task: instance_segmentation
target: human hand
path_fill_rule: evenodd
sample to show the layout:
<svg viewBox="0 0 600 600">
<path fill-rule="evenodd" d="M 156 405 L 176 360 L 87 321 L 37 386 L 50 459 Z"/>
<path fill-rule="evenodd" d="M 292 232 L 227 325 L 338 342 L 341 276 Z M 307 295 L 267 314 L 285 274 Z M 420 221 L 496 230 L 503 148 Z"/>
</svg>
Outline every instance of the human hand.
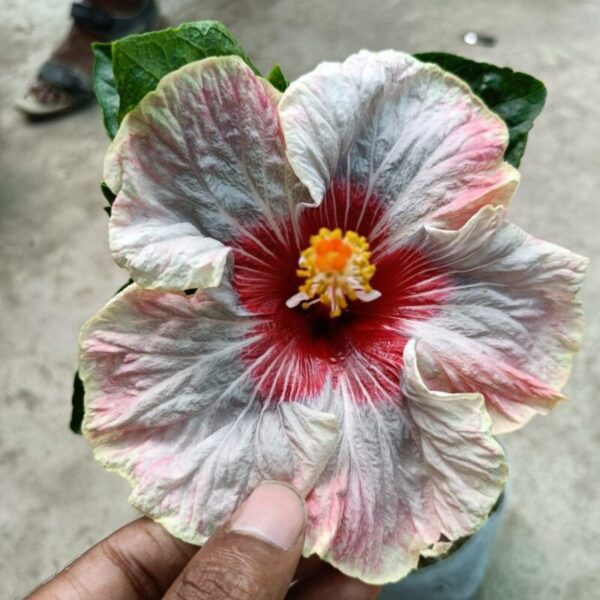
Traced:
<svg viewBox="0 0 600 600">
<path fill-rule="evenodd" d="M 55 577 L 32 593 L 27 600 L 149 600 L 162 598 L 169 600 L 306 600 L 334 598 L 338 600 L 373 600 L 380 589 L 343 575 L 315 557 L 301 559 L 306 523 L 306 514 L 303 499 L 288 485 L 270 482 L 258 487 L 225 524 L 220 527 L 203 548 L 190 545 L 172 537 L 159 525 L 146 518 L 139 519 L 122 528 L 89 550 Z"/>
</svg>

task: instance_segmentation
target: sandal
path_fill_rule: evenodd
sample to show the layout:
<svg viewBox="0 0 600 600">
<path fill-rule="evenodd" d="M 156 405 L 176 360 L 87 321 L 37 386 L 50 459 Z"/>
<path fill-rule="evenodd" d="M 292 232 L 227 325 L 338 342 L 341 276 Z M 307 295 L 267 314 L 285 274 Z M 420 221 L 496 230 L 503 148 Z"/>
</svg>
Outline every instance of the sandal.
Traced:
<svg viewBox="0 0 600 600">
<path fill-rule="evenodd" d="M 39 70 L 37 80 L 47 84 L 59 93 L 53 101 L 42 102 L 31 87 L 25 97 L 16 102 L 16 107 L 32 119 L 41 119 L 61 115 L 83 107 L 92 102 L 94 97 L 92 76 L 73 65 L 49 60 Z M 71 17 L 74 23 L 80 26 L 101 41 L 112 41 L 126 36 L 156 29 L 160 20 L 155 0 L 146 0 L 144 7 L 136 14 L 129 17 L 114 17 L 101 8 L 86 4 L 74 3 L 71 9 Z"/>
</svg>

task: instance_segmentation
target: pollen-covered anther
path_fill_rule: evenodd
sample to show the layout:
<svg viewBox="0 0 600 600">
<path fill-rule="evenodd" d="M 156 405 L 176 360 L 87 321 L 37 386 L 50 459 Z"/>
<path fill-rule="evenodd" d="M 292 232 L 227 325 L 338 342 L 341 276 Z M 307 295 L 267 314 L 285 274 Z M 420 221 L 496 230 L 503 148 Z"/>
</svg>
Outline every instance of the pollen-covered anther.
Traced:
<svg viewBox="0 0 600 600">
<path fill-rule="evenodd" d="M 306 309 L 319 302 L 330 307 L 330 317 L 339 317 L 348 306 L 348 301 L 360 300 L 366 302 L 374 300 L 380 296 L 379 292 L 371 288 L 370 281 L 377 269 L 370 261 L 371 254 L 367 240 L 353 231 L 348 230 L 343 234 L 341 229 L 337 228 L 333 230 L 323 227 L 318 233 L 310 237 L 310 246 L 301 253 L 297 275 L 306 280 L 299 287 L 299 292 L 287 300 L 287 306 L 291 308 L 300 305 Z"/>
</svg>

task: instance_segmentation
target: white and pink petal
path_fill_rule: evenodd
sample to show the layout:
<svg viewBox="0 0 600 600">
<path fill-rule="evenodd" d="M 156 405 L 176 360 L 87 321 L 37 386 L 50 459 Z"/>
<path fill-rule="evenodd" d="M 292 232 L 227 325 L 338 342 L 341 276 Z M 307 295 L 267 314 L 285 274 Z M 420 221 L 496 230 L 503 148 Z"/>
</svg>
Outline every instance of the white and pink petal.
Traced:
<svg viewBox="0 0 600 600">
<path fill-rule="evenodd" d="M 175 536 L 200 545 L 261 481 L 272 479 L 289 482 L 306 494 L 315 484 L 337 444 L 338 433 L 335 416 L 295 403 L 263 405 L 253 394 L 251 377 L 238 354 L 249 341 L 247 322 L 200 292 L 193 296 L 143 289 L 134 284 L 123 291 L 82 328 L 80 370 L 86 391 L 84 433 L 94 449 L 95 456 L 103 465 L 127 478 L 132 483 L 131 503 L 145 514 L 164 524 Z"/>
<path fill-rule="evenodd" d="M 519 173 L 502 160 L 508 140 L 507 126 L 475 96 L 465 83 L 435 65 L 423 63 L 407 54 L 393 51 L 374 52 L 362 51 L 339 63 L 323 63 L 291 84 L 281 99 L 280 110 L 289 161 L 301 181 L 306 185 L 315 201 L 320 202 L 331 185 L 341 182 L 364 189 L 364 203 L 375 197 L 389 205 L 388 219 L 404 233 L 422 221 L 441 224 L 461 225 L 484 204 L 506 204 L 518 183 Z"/>
<path fill-rule="evenodd" d="M 587 260 L 560 247 L 534 238 L 506 220 L 503 208 L 485 207 L 458 231 L 428 227 L 420 246 L 444 274 L 443 287 L 436 292 L 441 297 L 431 318 L 413 320 L 407 327 L 409 333 L 422 341 L 421 350 L 430 363 L 427 382 L 435 390 L 480 392 L 484 395 L 494 422 L 494 432 L 499 433 L 519 428 L 537 413 L 546 413 L 563 398 L 560 390 L 566 381 L 572 360 L 581 343 L 583 326 L 582 308 L 577 296 L 586 268 Z M 412 299 L 423 301 L 431 290 L 424 290 L 422 299 L 417 288 Z"/>
<path fill-rule="evenodd" d="M 395 403 L 356 403 L 341 384 L 324 410 L 336 412 L 341 431 L 339 445 L 322 477 L 307 498 L 309 514 L 306 554 L 316 553 L 345 573 L 374 584 L 382 584 L 401 579 L 417 566 L 421 553 L 425 553 L 441 540 L 454 540 L 473 533 L 483 524 L 501 493 L 507 473 L 502 449 L 491 435 L 491 424 L 482 395 L 467 393 L 450 394 L 428 390 L 420 374 L 415 344 L 413 340 L 405 347 L 405 365 L 402 377 L 403 398 L 398 398 Z"/>
<path fill-rule="evenodd" d="M 233 236 L 245 234 L 248 226 L 259 219 L 268 223 L 274 236 L 282 236 L 277 225 L 282 214 L 289 214 L 293 186 L 298 185 L 287 163 L 283 136 L 277 106 L 280 94 L 265 80 L 259 77 L 237 56 L 207 59 L 189 64 L 163 78 L 155 91 L 150 93 L 126 116 L 105 158 L 103 179 L 116 195 L 109 226 L 109 240 L 112 253 L 119 266 L 128 269 L 134 279 L 146 288 L 178 290 L 217 286 L 221 279 L 229 251 L 226 245 Z"/>
</svg>

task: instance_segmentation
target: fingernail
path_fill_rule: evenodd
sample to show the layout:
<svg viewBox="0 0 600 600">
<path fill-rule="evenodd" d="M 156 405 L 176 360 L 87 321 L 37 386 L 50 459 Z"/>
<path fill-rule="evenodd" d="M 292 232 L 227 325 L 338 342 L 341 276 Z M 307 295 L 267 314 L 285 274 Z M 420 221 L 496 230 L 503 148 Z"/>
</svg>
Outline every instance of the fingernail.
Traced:
<svg viewBox="0 0 600 600">
<path fill-rule="evenodd" d="M 306 512 L 304 502 L 297 491 L 289 485 L 275 482 L 268 482 L 258 486 L 236 512 L 230 526 L 230 531 L 252 536 L 286 550 L 294 546 L 305 528 Z"/>
</svg>

